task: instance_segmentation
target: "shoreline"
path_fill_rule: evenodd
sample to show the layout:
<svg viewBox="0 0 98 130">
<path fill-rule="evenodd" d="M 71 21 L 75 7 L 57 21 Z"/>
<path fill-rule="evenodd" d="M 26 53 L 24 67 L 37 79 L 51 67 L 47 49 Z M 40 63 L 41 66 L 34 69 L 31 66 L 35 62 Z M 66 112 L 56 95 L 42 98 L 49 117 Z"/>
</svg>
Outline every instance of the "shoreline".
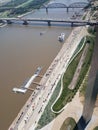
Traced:
<svg viewBox="0 0 98 130">
<path fill-rule="evenodd" d="M 23 110 L 24 108 L 25 110 L 25 108 L 28 104 L 28 103 L 32 98 L 33 93 L 36 93 L 34 91 L 36 91 L 36 89 L 35 89 L 29 98 L 28 98 L 26 102 L 19 112 L 10 126 L 9 129 L 7 130 L 10 130 L 10 127 L 11 127 L 15 124 L 16 124 L 17 121 Z M 42 82 L 45 75 L 48 75 L 48 71 L 49 71 L 52 65 L 52 63 L 53 65 L 56 57 L 57 57 L 64 45 L 64 43 L 62 47 L 60 50 L 57 55 L 52 62 L 48 68 L 43 76 L 43 77 L 40 82 L 41 85 L 41 81 Z M 69 34 L 69 36 L 70 36 L 70 35 Z"/>
<path fill-rule="evenodd" d="M 38 105 L 38 101 L 40 97 L 39 93 L 42 91 L 40 89 L 40 92 L 39 92 L 35 89 L 33 93 L 31 95 L 27 100 L 23 107 L 22 107 L 20 111 L 17 115 L 17 116 L 14 120 L 10 126 L 8 130 L 12 129 L 11 128 L 15 130 L 16 127 L 19 126 L 24 119 L 27 115 L 25 115 L 29 113 L 32 116 L 31 112 L 32 114 L 31 104 L 33 102 L 35 102 L 36 105 Z M 67 48 L 65 47 L 66 45 L 64 44 L 70 44 L 67 42 L 71 41 L 69 42 L 74 42 L 77 40 L 75 39 L 71 39 L 73 38 L 72 34 L 76 28 L 74 29 L 73 29 L 71 33 L 67 39 L 64 43 L 62 47 L 55 58 L 54 59 L 47 70 L 46 71 L 43 77 L 40 82 L 40 84 L 46 84 L 46 82 L 50 79 L 45 76 L 49 74 L 50 72 L 51 74 L 50 70 L 52 67 L 51 66 L 55 65 L 55 61 L 59 58 L 56 57 L 59 57 L 59 54 L 60 56 L 61 58 L 61 55 L 64 53 L 62 53 L 60 52 L 65 50 L 64 48 Z M 80 37 L 78 35 L 77 42 L 80 41 L 81 37 L 81 34 Z M 77 28 L 82 28 L 80 30 L 78 29 L 79 33 L 80 33 L 83 28 L 84 27 L 77 27 Z M 25 14 L 19 17 L 22 17 L 32 12 L 29 12 Z M 45 86 L 43 86 L 43 89 L 45 89 Z M 30 112 L 28 112 L 28 109 L 30 109 Z M 43 92 L 40 94 L 43 95 Z M 74 47 L 73 52 L 75 48 L 76 47 Z M 32 102 L 32 98 L 33 96 L 33 100 Z M 84 35 L 83 33 L 82 35 Z M 72 38 L 70 38 L 71 36 Z M 63 69 L 62 71 L 64 71 Z M 22 126 L 21 128 L 23 128 Z M 25 127 L 24 128 L 25 130 Z M 60 55 L 61 54 L 60 53 L 62 54 Z"/>
<path fill-rule="evenodd" d="M 74 38 L 73 36 L 73 32 L 75 31 L 83 33 L 81 34 L 84 35 L 83 32 L 83 28 L 78 27 L 74 29 L 73 29 L 67 40 L 66 40 L 61 49 L 58 53 L 54 60 L 53 61 L 50 65 L 49 68 L 48 68 L 40 82 L 41 85 L 42 83 L 42 88 L 40 89 L 43 89 L 41 92 L 41 90 L 37 91 L 36 88 L 34 91 L 26 102 L 24 106 L 22 107 L 20 111 L 17 115 L 17 116 L 12 123 L 9 128 L 9 129 L 10 130 L 10 128 L 14 128 L 14 129 L 18 126 L 19 126 L 26 116 L 26 115 L 28 112 L 30 116 L 30 113 L 32 116 L 32 107 L 31 107 L 33 104 L 34 101 L 37 106 L 38 104 L 39 98 L 42 97 L 42 96 L 44 92 L 44 90 L 47 85 L 46 85 L 48 80 L 49 83 L 49 77 L 50 79 L 52 74 L 53 76 L 53 72 L 50 72 L 50 70 L 54 67 L 51 67 L 55 65 L 57 66 L 55 62 L 57 62 L 57 59 L 61 57 L 62 57 L 62 55 L 66 56 L 64 55 L 66 48 L 67 50 L 66 46 L 69 45 L 69 40 L 71 44 L 72 40 L 74 43 L 75 41 L 76 40 L 72 38 Z M 74 46 L 73 52 L 71 54 L 73 53 L 75 48 L 76 48 L 77 45 L 76 44 L 74 45 L 72 43 L 71 46 Z M 61 74 L 64 70 L 65 71 L 66 68 L 65 68 L 64 69 L 63 68 L 61 72 L 61 69 L 60 72 Z M 81 38 L 78 38 L 78 40 L 79 42 Z M 59 78 L 57 79 L 59 79 L 61 75 L 59 75 Z M 53 89 L 56 87 L 55 85 Z M 50 74 L 48 77 L 49 72 Z M 81 35 L 80 37 L 82 37 Z M 40 96 L 39 94 L 40 92 Z M 33 96 L 33 100 L 32 98 Z M 76 39 L 77 41 L 77 38 Z M 77 43 L 78 45 L 78 42 Z"/>
<path fill-rule="evenodd" d="M 1 22 L 0 27 L 0 28 L 4 27 L 8 24 L 2 24 Z"/>
<path fill-rule="evenodd" d="M 26 17 L 24 16 L 31 14 L 29 13 L 33 13 L 38 9 L 34 9 L 36 10 L 33 10 L 29 12 L 16 16 L 16 17 L 21 18 Z"/>
</svg>

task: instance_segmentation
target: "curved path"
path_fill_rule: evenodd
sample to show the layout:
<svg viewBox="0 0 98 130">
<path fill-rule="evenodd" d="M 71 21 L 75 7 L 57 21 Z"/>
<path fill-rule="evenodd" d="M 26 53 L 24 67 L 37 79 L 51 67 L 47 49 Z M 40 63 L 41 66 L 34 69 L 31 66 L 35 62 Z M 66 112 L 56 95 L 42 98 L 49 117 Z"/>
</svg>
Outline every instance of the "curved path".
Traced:
<svg viewBox="0 0 98 130">
<path fill-rule="evenodd" d="M 53 108 L 54 105 L 60 97 L 62 93 L 63 89 L 63 80 L 64 72 L 61 77 L 61 88 L 58 96 L 54 102 L 53 103 L 51 107 L 51 111 L 54 113 L 59 113 L 63 111 L 67 106 L 69 103 L 66 104 L 62 109 L 58 111 L 54 111 Z M 77 53 L 73 56 L 68 64 L 67 69 L 68 67 L 73 60 L 80 52 L 83 48 L 85 44 L 86 40 L 86 38 L 85 36 L 83 44 L 79 50 L 77 51 L 79 52 L 75 52 Z"/>
<path fill-rule="evenodd" d="M 53 108 L 54 105 L 57 101 L 61 95 L 63 90 L 63 80 L 64 72 L 61 77 L 61 88 L 58 96 L 54 102 L 51 107 L 51 111 L 54 113 L 59 113 L 63 111 L 63 107 L 60 111 L 54 111 Z"/>
</svg>

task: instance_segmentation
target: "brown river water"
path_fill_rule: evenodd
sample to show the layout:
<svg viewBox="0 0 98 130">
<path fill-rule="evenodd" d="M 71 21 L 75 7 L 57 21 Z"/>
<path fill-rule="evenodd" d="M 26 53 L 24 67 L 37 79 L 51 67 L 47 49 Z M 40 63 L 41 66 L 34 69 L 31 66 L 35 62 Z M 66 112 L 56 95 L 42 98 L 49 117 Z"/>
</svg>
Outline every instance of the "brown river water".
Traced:
<svg viewBox="0 0 98 130">
<path fill-rule="evenodd" d="M 25 95 L 20 94 L 16 94 L 12 92 L 13 87 L 20 87 L 26 79 L 32 76 L 38 66 L 42 66 L 43 68 L 41 74 L 44 74 L 47 69 L 61 48 L 63 43 L 61 43 L 57 40 L 58 36 L 61 32 L 65 32 L 65 40 L 71 32 L 71 28 L 65 27 L 67 28 L 62 27 L 58 27 L 38 26 L 33 26 L 27 25 L 29 26 L 17 25 L 10 25 L 3 28 L 0 28 L 0 130 L 7 130 L 8 127 L 12 122 L 18 113 L 19 111 L 27 100 L 31 93 L 31 92 L 28 91 Z M 34 88 L 35 86 L 32 84 L 30 87 Z M 40 35 L 40 32 L 43 32 L 43 35 Z"/>
</svg>

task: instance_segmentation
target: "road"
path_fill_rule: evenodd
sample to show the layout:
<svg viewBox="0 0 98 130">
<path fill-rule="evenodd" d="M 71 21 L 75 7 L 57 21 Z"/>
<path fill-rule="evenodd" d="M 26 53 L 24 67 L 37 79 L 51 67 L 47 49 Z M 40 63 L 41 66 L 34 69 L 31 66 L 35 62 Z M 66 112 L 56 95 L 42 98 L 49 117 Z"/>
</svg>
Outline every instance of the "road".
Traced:
<svg viewBox="0 0 98 130">
<path fill-rule="evenodd" d="M 29 99 L 26 104 L 16 118 L 12 124 L 9 128 L 10 129 L 11 128 L 15 130 L 33 130 L 35 129 L 40 118 L 45 108 L 48 103 L 48 102 L 52 95 L 54 90 L 55 90 L 57 84 L 60 79 L 61 75 L 66 71 L 68 63 L 70 60 L 73 54 L 81 40 L 86 34 L 85 32 L 84 34 L 85 27 L 78 27 L 74 29 L 73 30 L 71 34 L 64 44 L 62 48 L 54 60 L 51 64 L 49 68 L 46 72 L 41 81 L 40 80 L 41 88 L 37 87 L 35 91 L 34 91 Z M 23 113 L 22 115 L 21 117 L 21 113 Z M 17 122 L 18 119 L 18 124 Z"/>
<path fill-rule="evenodd" d="M 75 19 L 67 19 L 63 18 L 65 19 L 61 19 L 47 18 L 0 18 L 0 22 L 4 22 L 10 24 L 14 23 L 18 21 L 22 21 L 24 25 L 29 24 L 29 22 L 35 22 L 33 21 L 38 22 L 47 22 L 50 27 L 51 23 L 54 23 L 52 22 L 57 23 L 70 23 L 73 27 L 73 23 L 74 24 L 80 25 L 78 24 L 85 25 L 98 25 L 98 21 L 94 20 L 90 20 L 89 18 L 89 20 Z"/>
</svg>

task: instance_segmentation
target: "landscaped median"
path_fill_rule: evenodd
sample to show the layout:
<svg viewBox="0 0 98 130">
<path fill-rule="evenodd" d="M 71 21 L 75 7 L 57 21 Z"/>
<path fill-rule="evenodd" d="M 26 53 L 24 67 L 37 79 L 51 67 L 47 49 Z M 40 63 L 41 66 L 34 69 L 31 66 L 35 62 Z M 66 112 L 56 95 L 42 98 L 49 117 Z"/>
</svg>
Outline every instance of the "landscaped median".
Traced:
<svg viewBox="0 0 98 130">
<path fill-rule="evenodd" d="M 76 93 L 80 86 L 89 68 L 90 64 L 93 51 L 94 43 L 94 38 L 89 36 L 86 36 L 86 38 L 84 37 L 81 41 L 75 52 L 70 61 L 67 68 L 66 73 L 65 71 L 64 75 L 62 74 L 60 81 L 59 81 L 57 86 L 53 93 L 53 95 L 52 95 L 50 100 L 43 113 L 38 123 L 38 127 L 35 129 L 37 130 L 41 128 L 47 124 L 55 118 L 64 108 L 67 103 L 70 102 Z M 70 83 L 72 79 L 77 67 L 81 56 L 84 48 L 87 42 L 89 42 L 89 46 L 87 54 L 84 62 L 78 79 L 77 82 L 75 89 L 71 90 L 68 87 L 68 86 Z"/>
</svg>

